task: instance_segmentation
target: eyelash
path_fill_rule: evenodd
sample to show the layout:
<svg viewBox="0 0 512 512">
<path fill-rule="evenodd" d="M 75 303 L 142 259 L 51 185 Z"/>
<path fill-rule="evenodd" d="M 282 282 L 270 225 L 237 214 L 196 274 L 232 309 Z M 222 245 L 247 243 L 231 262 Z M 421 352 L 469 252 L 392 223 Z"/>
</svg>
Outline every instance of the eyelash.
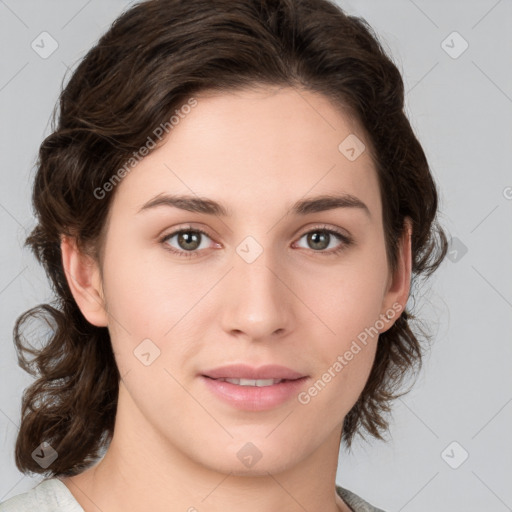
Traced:
<svg viewBox="0 0 512 512">
<path fill-rule="evenodd" d="M 352 244 L 353 240 L 343 233 L 327 226 L 320 225 L 314 227 L 308 231 L 304 232 L 299 238 L 299 240 L 310 233 L 318 232 L 327 233 L 336 237 L 342 243 L 335 249 L 331 249 L 330 251 L 320 250 L 318 251 L 312 250 L 313 252 L 321 254 L 325 256 L 336 256 Z M 198 256 L 198 251 L 189 251 L 177 250 L 168 245 L 166 242 L 174 236 L 186 232 L 200 233 L 211 239 L 212 237 L 205 231 L 199 228 L 195 228 L 191 226 L 187 226 L 164 236 L 159 242 L 164 245 L 164 249 L 180 257 L 191 258 Z"/>
</svg>

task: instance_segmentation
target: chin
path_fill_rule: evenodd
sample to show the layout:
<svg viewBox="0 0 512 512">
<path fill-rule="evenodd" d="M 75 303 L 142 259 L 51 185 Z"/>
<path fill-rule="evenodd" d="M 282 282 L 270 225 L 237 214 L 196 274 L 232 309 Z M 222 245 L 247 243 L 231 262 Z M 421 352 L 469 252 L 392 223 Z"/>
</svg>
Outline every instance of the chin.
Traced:
<svg viewBox="0 0 512 512">
<path fill-rule="evenodd" d="M 271 468 L 267 469 L 263 468 L 257 469 L 256 468 L 245 470 L 241 470 L 239 468 L 231 470 L 229 473 L 233 476 L 242 477 L 268 477 L 270 473 L 271 475 L 281 472 L 275 470 Z"/>
<path fill-rule="evenodd" d="M 203 454 L 204 465 L 215 471 L 236 476 L 245 476 L 249 477 L 266 476 L 269 474 L 276 474 L 289 470 L 297 461 L 297 453 L 283 453 L 277 446 L 268 446 L 262 447 L 260 451 L 254 444 L 248 442 L 232 447 L 226 447 L 225 451 L 221 454 L 212 454 L 206 461 Z M 264 444 L 262 440 L 260 447 Z"/>
</svg>

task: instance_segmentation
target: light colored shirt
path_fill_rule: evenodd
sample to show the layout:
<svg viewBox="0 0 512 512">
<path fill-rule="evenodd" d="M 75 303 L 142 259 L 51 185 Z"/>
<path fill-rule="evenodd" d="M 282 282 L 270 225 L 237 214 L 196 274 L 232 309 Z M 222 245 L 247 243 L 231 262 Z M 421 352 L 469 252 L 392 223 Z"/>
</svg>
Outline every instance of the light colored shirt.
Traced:
<svg viewBox="0 0 512 512">
<path fill-rule="evenodd" d="M 43 480 L 33 488 L 28 491 L 10 498 L 0 504 L 0 512 L 85 512 L 76 500 L 71 492 L 61 480 L 55 477 Z M 355 512 L 385 512 L 380 509 L 374 507 L 350 491 L 336 485 L 336 490 L 340 496 L 351 509 Z"/>
</svg>

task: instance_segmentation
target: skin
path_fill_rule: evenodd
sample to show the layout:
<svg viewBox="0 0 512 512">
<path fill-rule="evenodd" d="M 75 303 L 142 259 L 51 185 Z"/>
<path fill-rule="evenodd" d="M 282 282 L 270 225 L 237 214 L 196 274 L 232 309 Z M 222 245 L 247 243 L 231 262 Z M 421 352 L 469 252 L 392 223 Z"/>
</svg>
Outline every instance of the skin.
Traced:
<svg viewBox="0 0 512 512">
<path fill-rule="evenodd" d="M 320 94 L 288 88 L 268 88 L 195 96 L 199 103 L 174 129 L 164 143 L 146 157 L 118 184 L 105 228 L 100 263 L 78 251 L 73 239 L 62 237 L 63 262 L 73 295 L 85 317 L 94 325 L 108 326 L 121 377 L 114 438 L 103 460 L 77 476 L 61 479 L 86 511 L 247 511 L 350 511 L 334 490 L 342 421 L 362 391 L 374 360 L 377 335 L 305 406 L 295 398 L 267 412 L 241 411 L 218 400 L 197 376 L 200 371 L 230 363 L 282 364 L 311 377 L 303 390 L 319 379 L 365 328 L 370 327 L 395 304 L 405 308 L 410 282 L 410 231 L 404 230 L 396 272 L 392 273 L 387 263 L 378 180 L 367 142 L 359 125 Z M 161 193 L 191 194 L 219 201 L 233 212 L 230 218 L 161 206 L 138 212 L 145 203 Z M 369 208 L 344 207 L 300 216 L 288 212 L 295 201 L 319 195 L 341 193 L 354 195 Z M 195 255 L 189 259 L 172 254 L 165 246 L 187 252 L 176 236 L 162 243 L 162 236 L 190 226 L 208 231 Z M 348 246 L 333 235 L 320 250 L 305 235 L 319 227 L 338 229 L 354 241 Z M 367 149 L 352 162 L 337 147 L 351 132 L 365 142 Z M 132 352 L 147 337 L 159 348 L 161 354 L 147 367 Z M 250 264 L 235 251 L 247 236 L 253 237 L 263 249 L 259 257 Z M 243 466 L 236 454 L 248 441 L 255 445 L 263 457 L 251 468 Z M 345 245 L 336 256 L 326 253 Z M 397 315 L 380 332 L 390 328 Z"/>
</svg>

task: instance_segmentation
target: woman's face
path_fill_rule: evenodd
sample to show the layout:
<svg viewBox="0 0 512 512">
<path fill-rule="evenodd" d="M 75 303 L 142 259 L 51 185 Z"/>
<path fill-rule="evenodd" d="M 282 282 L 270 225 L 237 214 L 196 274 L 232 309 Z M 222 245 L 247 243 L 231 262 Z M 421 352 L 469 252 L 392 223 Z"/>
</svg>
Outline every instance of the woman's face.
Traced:
<svg viewBox="0 0 512 512">
<path fill-rule="evenodd" d="M 144 446 L 149 460 L 171 454 L 213 469 L 236 474 L 266 474 L 290 468 L 319 454 L 336 454 L 343 420 L 358 398 L 369 376 L 380 332 L 389 329 L 408 296 L 408 276 L 392 277 L 388 269 L 377 175 L 360 129 L 320 94 L 285 88 L 196 97 L 197 105 L 175 125 L 165 143 L 139 162 L 117 185 L 106 228 L 102 259 L 102 292 L 108 314 L 106 318 L 121 379 L 117 422 L 133 433 L 133 441 Z M 336 201 L 314 202 L 322 196 L 337 197 Z M 177 195 L 188 197 L 173 203 Z"/>
</svg>

